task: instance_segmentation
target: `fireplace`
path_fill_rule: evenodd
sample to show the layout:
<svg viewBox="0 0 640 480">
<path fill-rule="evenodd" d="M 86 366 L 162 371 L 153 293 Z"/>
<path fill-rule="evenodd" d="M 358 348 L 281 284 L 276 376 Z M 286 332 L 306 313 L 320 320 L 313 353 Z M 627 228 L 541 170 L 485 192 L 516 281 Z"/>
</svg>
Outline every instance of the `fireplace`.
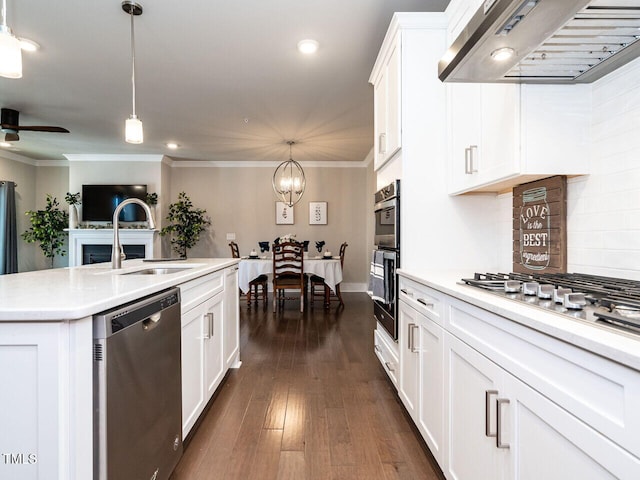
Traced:
<svg viewBox="0 0 640 480">
<path fill-rule="evenodd" d="M 69 267 L 93 263 L 109 262 L 111 258 L 111 252 L 113 241 L 113 229 L 70 229 L 69 234 Z M 156 230 L 140 229 L 120 229 L 119 236 L 127 259 L 138 258 L 154 258 L 154 243 Z"/>
</svg>

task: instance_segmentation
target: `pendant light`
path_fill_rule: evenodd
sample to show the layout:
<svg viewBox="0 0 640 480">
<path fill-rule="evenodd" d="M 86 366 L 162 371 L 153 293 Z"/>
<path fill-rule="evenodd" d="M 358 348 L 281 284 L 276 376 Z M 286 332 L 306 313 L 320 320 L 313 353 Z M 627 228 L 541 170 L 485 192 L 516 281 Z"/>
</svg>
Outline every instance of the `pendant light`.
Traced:
<svg viewBox="0 0 640 480">
<path fill-rule="evenodd" d="M 291 207 L 300 200 L 305 190 L 306 182 L 304 172 L 300 164 L 292 159 L 292 146 L 296 143 L 293 141 L 286 141 L 289 146 L 289 160 L 281 163 L 276 169 L 273 176 L 272 183 L 274 191 L 282 200 L 286 204 Z"/>
<path fill-rule="evenodd" d="M 126 121 L 125 126 L 125 139 L 127 143 L 138 144 L 143 143 L 143 126 L 141 121 L 136 114 L 136 94 L 135 71 L 135 45 L 134 22 L 134 16 L 142 15 L 143 9 L 141 5 L 132 1 L 122 1 L 122 9 L 130 16 L 131 24 L 131 47 L 132 69 L 132 113 Z"/>
<path fill-rule="evenodd" d="M 0 26 L 0 76 L 8 78 L 22 78 L 22 62 L 20 41 L 14 36 L 7 24 L 7 19 L 6 0 L 3 0 L 2 7 L 2 23 Z"/>
</svg>

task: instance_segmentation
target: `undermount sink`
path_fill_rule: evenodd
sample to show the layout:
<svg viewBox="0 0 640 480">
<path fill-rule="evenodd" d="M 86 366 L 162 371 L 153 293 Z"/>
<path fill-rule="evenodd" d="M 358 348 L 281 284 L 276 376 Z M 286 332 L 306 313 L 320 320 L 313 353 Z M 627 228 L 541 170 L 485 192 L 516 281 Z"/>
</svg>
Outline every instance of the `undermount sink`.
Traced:
<svg viewBox="0 0 640 480">
<path fill-rule="evenodd" d="M 154 268 L 148 268 L 141 270 L 124 273 L 121 275 L 163 275 L 175 273 L 186 270 L 190 269 L 192 267 L 158 267 Z"/>
</svg>

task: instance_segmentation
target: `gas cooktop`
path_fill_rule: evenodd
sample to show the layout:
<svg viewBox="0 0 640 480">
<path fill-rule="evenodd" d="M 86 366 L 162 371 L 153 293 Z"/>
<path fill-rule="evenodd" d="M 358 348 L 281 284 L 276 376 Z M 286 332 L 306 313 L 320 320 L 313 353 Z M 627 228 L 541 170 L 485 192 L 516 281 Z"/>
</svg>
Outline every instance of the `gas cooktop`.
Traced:
<svg viewBox="0 0 640 480">
<path fill-rule="evenodd" d="M 521 302 L 559 314 L 603 326 L 613 327 L 623 331 L 640 334 L 640 281 L 573 273 L 553 274 L 490 273 L 475 273 L 473 277 L 461 279 L 465 284 L 490 291 L 502 297 Z"/>
</svg>

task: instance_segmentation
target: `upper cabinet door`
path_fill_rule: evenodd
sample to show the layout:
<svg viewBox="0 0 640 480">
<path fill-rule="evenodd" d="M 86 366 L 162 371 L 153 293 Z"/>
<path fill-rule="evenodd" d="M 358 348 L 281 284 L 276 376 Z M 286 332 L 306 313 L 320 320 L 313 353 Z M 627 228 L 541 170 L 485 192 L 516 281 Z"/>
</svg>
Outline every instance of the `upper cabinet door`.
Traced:
<svg viewBox="0 0 640 480">
<path fill-rule="evenodd" d="M 520 89 L 519 85 L 493 84 L 451 84 L 447 90 L 449 97 L 449 121 L 450 143 L 449 149 L 450 177 L 449 189 L 451 193 L 466 192 L 516 174 L 519 170 L 520 124 Z"/>
<path fill-rule="evenodd" d="M 402 138 L 401 73 L 401 35 L 398 33 L 385 59 L 383 67 L 374 84 L 375 122 L 375 155 L 374 166 L 376 170 L 386 163 L 401 147 Z"/>
</svg>

